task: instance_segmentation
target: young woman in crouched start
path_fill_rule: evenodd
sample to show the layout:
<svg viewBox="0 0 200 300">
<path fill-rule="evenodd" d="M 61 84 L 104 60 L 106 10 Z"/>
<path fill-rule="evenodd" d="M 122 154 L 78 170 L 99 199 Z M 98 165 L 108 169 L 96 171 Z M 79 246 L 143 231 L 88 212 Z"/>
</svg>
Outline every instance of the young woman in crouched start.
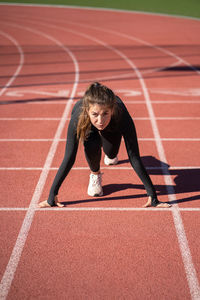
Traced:
<svg viewBox="0 0 200 300">
<path fill-rule="evenodd" d="M 115 165 L 119 162 L 117 157 L 119 150 L 122 137 L 124 138 L 126 148 L 131 165 L 144 185 L 148 196 L 147 202 L 143 207 L 156 207 L 167 208 L 171 206 L 167 203 L 158 201 L 155 189 L 149 176 L 144 167 L 140 157 L 137 137 L 134 123 L 124 104 L 119 97 L 115 95 L 111 89 L 97 82 L 89 86 L 81 100 L 76 103 L 72 111 L 71 118 L 68 128 L 66 147 L 64 158 L 55 177 L 47 200 L 39 203 L 39 208 L 55 206 L 61 207 L 65 206 L 59 202 L 57 197 L 59 189 L 74 164 L 77 152 L 79 141 L 83 142 L 85 155 L 91 172 L 87 192 L 89 196 L 95 197 L 103 195 L 102 182 L 102 174 L 100 170 L 100 164 L 102 152 L 102 147 L 105 154 L 104 161 L 105 165 Z"/>
</svg>

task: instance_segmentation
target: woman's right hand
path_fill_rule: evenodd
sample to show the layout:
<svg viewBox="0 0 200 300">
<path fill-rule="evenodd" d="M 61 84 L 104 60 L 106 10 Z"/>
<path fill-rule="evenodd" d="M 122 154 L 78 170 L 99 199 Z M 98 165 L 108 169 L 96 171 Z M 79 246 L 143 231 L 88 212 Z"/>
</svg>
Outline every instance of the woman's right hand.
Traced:
<svg viewBox="0 0 200 300">
<path fill-rule="evenodd" d="M 40 202 L 38 205 L 39 208 L 47 208 L 52 206 L 47 202 L 47 200 Z M 61 208 L 65 206 L 58 201 L 58 197 L 56 196 L 54 197 L 55 205 L 53 206 L 57 206 Z"/>
</svg>

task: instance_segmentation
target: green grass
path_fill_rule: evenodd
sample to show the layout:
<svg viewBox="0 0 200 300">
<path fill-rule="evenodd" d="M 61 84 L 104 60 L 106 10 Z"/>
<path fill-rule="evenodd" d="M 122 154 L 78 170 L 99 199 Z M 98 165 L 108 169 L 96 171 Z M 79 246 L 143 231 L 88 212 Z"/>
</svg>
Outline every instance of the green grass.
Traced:
<svg viewBox="0 0 200 300">
<path fill-rule="evenodd" d="M 62 5 L 85 6 L 96 7 L 113 8 L 120 9 L 141 11 L 150 12 L 161 13 L 173 15 L 187 16 L 190 17 L 200 18 L 200 0 L 31 0 L 33 1 L 27 0 L 22 0 L 16 1 L 10 0 L 12 1 L 5 1 L 11 3 L 13 2 L 18 3 L 50 4 Z M 0 2 L 5 2 L 3 1 L 0 0 Z"/>
</svg>

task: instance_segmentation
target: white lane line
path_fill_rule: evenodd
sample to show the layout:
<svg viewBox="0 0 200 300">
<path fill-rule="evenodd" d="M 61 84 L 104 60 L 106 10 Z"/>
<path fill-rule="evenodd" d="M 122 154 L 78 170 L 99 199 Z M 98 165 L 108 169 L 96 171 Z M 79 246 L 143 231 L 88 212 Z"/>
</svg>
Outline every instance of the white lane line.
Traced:
<svg viewBox="0 0 200 300">
<path fill-rule="evenodd" d="M 152 100 L 151 103 L 154 104 L 181 104 L 200 104 L 200 100 Z M 31 99 L 30 102 L 26 102 L 22 104 L 25 105 L 61 105 L 65 106 L 68 100 L 67 101 L 63 100 L 65 101 L 54 100 L 56 101 L 44 101 L 46 102 L 41 101 L 37 101 L 31 102 Z M 145 101 L 143 100 L 124 100 L 123 102 L 127 104 L 145 104 Z M 9 105 L 13 105 L 12 101 L 11 99 L 11 104 Z M 14 104 L 15 105 L 17 104 L 17 100 Z M 8 102 L 9 104 L 9 101 Z"/>
<path fill-rule="evenodd" d="M 0 139 L 0 142 L 50 142 L 54 141 L 54 138 L 50 138 L 52 139 Z M 65 139 L 57 139 L 57 141 L 65 141 Z"/>
<path fill-rule="evenodd" d="M 151 103 L 156 104 L 200 104 L 200 100 L 152 100 Z M 137 101 L 136 99 L 135 101 L 133 100 L 128 101 L 130 100 L 126 101 L 126 103 L 133 104 L 138 103 L 136 104 L 145 103 L 145 101 L 139 100 Z"/>
<path fill-rule="evenodd" d="M 191 120 L 200 120 L 200 117 L 196 117 L 192 116 L 190 117 L 155 117 L 156 120 L 184 120 L 182 121 Z"/>
<path fill-rule="evenodd" d="M 198 141 L 196 142 L 200 141 L 200 138 L 160 138 L 161 141 L 193 141 L 191 142 Z M 155 139 L 156 141 L 158 140 L 156 139 Z"/>
<path fill-rule="evenodd" d="M 49 35 L 37 30 L 15 24 L 7 23 L 9 26 L 13 26 L 36 34 L 41 36 L 49 40 L 65 51 L 71 58 L 74 64 L 75 70 L 75 75 L 74 82 L 70 97 L 65 107 L 62 117 L 55 134 L 54 139 L 52 143 L 49 151 L 42 171 L 26 214 L 14 247 L 2 279 L 0 286 L 0 296 L 1 300 L 6 299 L 14 277 L 15 273 L 17 267 L 25 244 L 34 216 L 36 210 L 36 206 L 39 200 L 48 175 L 49 170 L 58 145 L 58 141 L 62 133 L 65 123 L 70 111 L 73 100 L 73 98 L 75 95 L 79 79 L 79 70 L 78 63 L 73 53 L 65 46 L 61 42 Z"/>
<path fill-rule="evenodd" d="M 11 139 L 13 138 L 7 139 L 2 139 L 4 138 L 0 139 L 0 142 L 47 142 L 55 140 L 53 138 L 43 139 Z M 199 142 L 200 140 L 200 138 L 161 138 L 158 140 L 165 141 L 178 141 L 176 142 L 184 141 Z M 139 136 L 138 140 L 141 141 L 157 141 L 157 139 L 155 138 L 140 138 Z M 61 138 L 56 140 L 59 142 L 64 142 L 67 140 Z"/>
<path fill-rule="evenodd" d="M 0 117 L 0 121 L 59 121 L 62 119 L 60 118 L 41 117 L 29 117 L 31 118 L 23 117 L 19 118 L 21 117 L 16 118 L 18 117 L 7 117 L 9 118 L 2 117 L 1 119 Z M 69 118 L 66 119 L 69 120 Z"/>
<path fill-rule="evenodd" d="M 110 49 L 112 49 L 122 57 L 131 67 L 136 73 L 141 85 L 144 95 L 147 107 L 151 120 L 152 128 L 154 133 L 155 139 L 160 161 L 162 162 L 161 164 L 164 170 L 163 172 L 164 178 L 168 192 L 168 197 L 170 201 L 176 200 L 175 193 L 172 180 L 169 172 L 166 166 L 167 165 L 167 161 L 161 139 L 154 112 L 149 93 L 142 75 L 137 67 L 125 54 L 118 50 L 114 48 L 109 46 Z M 180 249 L 181 254 L 184 265 L 186 275 L 192 299 L 195 300 L 200 299 L 200 288 L 196 271 L 192 260 L 192 256 L 190 250 L 186 235 L 179 208 L 177 204 L 172 207 L 172 213 L 175 227 Z M 170 51 L 161 48 L 150 44 L 137 38 L 131 37 L 131 39 L 140 43 L 145 44 L 152 48 L 159 50 L 175 58 L 188 66 L 199 75 L 200 73 L 196 68 L 192 66 L 187 62 Z M 119 33 L 112 30 L 103 29 L 98 27 L 90 26 L 82 24 L 77 24 L 91 29 L 92 28 L 102 32 L 111 33 L 124 38 L 130 38 L 128 35 Z M 168 173 L 168 176 L 164 175 Z M 95 38 L 96 42 L 98 40 Z M 103 43 L 101 40 L 101 44 Z"/>
<path fill-rule="evenodd" d="M 200 100 L 152 100 L 151 103 L 156 104 L 199 104 L 200 102 Z M 44 101 L 46 102 L 39 101 L 35 101 L 31 103 L 31 99 L 30 102 L 27 102 L 23 104 L 26 105 L 51 105 L 49 104 L 58 105 L 62 105 L 66 104 L 67 101 Z M 123 102 L 127 104 L 145 104 L 145 101 L 143 100 L 124 100 Z"/>
<path fill-rule="evenodd" d="M 19 59 L 19 64 L 15 72 L 9 80 L 5 85 L 0 92 L 0 96 L 2 96 L 5 91 L 6 91 L 16 78 L 21 70 L 24 63 L 24 55 L 23 51 L 21 47 L 18 43 L 16 39 L 13 38 L 13 37 L 6 33 L 2 31 L 0 31 L 1 36 L 2 35 L 12 42 L 16 47 L 18 51 L 20 56 Z"/>
<path fill-rule="evenodd" d="M 31 90 L 25 89 L 27 90 L 12 90 L 6 93 L 7 96 L 15 97 L 23 97 L 25 93 L 26 94 L 39 95 L 55 97 L 67 97 L 69 94 L 69 90 L 60 90 L 57 92 L 50 92 L 39 90 Z M 40 76 L 39 74 L 38 76 Z"/>
<path fill-rule="evenodd" d="M 6 117 L 0 117 L 0 121 L 59 121 L 62 119 L 60 118 L 42 117 L 29 117 L 31 118 L 23 117 L 10 117 L 4 118 Z M 185 117 L 169 117 L 165 116 L 167 117 L 155 117 L 156 120 L 181 120 L 185 121 L 186 120 L 200 120 L 200 117 L 195 117 L 191 116 Z M 138 117 L 132 116 L 134 120 L 150 120 L 150 117 Z M 67 121 L 71 119 L 69 118 L 65 119 L 67 120 Z"/>
<path fill-rule="evenodd" d="M 29 171 L 35 171 L 45 169 L 42 167 L 0 167 L 0 171 L 6 170 L 11 171 L 18 171 L 22 170 Z M 169 172 L 171 170 L 191 170 L 200 169 L 200 166 L 169 166 L 168 168 Z M 117 166 L 111 166 L 107 167 L 101 166 L 101 169 L 110 170 L 110 169 L 115 170 L 133 170 L 133 168 L 131 167 L 126 166 L 122 167 L 115 165 Z M 161 167 L 148 167 L 147 165 L 146 169 L 149 170 L 165 170 Z M 73 167 L 72 170 L 89 170 L 89 167 Z M 58 167 L 51 167 L 47 169 L 50 170 L 58 170 Z M 167 176 L 170 174 L 164 174 Z M 129 159 L 127 158 L 126 158 L 127 160 Z"/>
<path fill-rule="evenodd" d="M 64 211 L 140 211 L 147 212 L 161 211 L 165 212 L 168 211 L 168 212 L 172 210 L 172 208 L 155 208 L 149 207 L 150 208 L 125 207 L 73 207 L 65 206 L 67 207 L 60 208 L 56 207 L 42 208 L 43 209 L 37 208 L 36 210 L 41 212 L 46 211 L 58 211 L 62 213 Z M 26 211 L 29 209 L 25 207 L 0 207 L 0 210 L 1 212 L 6 211 Z M 194 211 L 200 212 L 200 208 L 196 207 L 193 208 L 187 207 L 183 208 L 179 208 L 180 211 L 187 212 L 196 212 Z M 74 200 L 74 205 L 76 201 L 77 200 Z M 98 202 L 98 199 L 95 201 Z M 106 200 L 106 198 L 103 199 Z M 86 200 L 85 200 L 86 202 L 88 201 Z"/>
<path fill-rule="evenodd" d="M 32 101 L 30 98 L 30 101 L 23 103 L 23 100 L 22 102 L 19 102 L 24 104 L 22 105 L 52 105 L 50 104 L 55 105 L 61 105 L 65 106 L 68 101 L 69 100 L 57 100 L 53 101 L 55 100 L 47 101 L 49 100 L 41 101 L 42 100 L 34 101 L 36 100 Z M 17 101 L 13 104 L 15 105 L 16 104 L 18 104 Z M 12 99 L 11 102 L 12 104 Z M 8 102 L 9 104 L 9 101 Z"/>
</svg>

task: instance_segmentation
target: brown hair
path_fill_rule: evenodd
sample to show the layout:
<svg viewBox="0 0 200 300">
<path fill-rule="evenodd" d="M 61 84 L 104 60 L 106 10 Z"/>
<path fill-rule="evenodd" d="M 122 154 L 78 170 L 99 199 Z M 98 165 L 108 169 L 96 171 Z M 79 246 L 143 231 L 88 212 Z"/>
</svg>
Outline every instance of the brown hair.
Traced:
<svg viewBox="0 0 200 300">
<path fill-rule="evenodd" d="M 113 113 L 112 114 L 112 118 L 116 118 L 119 112 L 117 103 L 116 102 L 116 97 L 112 90 L 105 86 L 97 82 L 94 82 L 89 86 L 84 95 L 83 98 L 82 110 L 79 117 L 77 128 L 77 138 L 81 140 L 82 141 L 86 140 L 91 128 L 91 124 L 90 119 L 88 113 L 90 105 L 96 104 L 100 105 L 105 106 L 108 108 L 112 109 Z"/>
</svg>

